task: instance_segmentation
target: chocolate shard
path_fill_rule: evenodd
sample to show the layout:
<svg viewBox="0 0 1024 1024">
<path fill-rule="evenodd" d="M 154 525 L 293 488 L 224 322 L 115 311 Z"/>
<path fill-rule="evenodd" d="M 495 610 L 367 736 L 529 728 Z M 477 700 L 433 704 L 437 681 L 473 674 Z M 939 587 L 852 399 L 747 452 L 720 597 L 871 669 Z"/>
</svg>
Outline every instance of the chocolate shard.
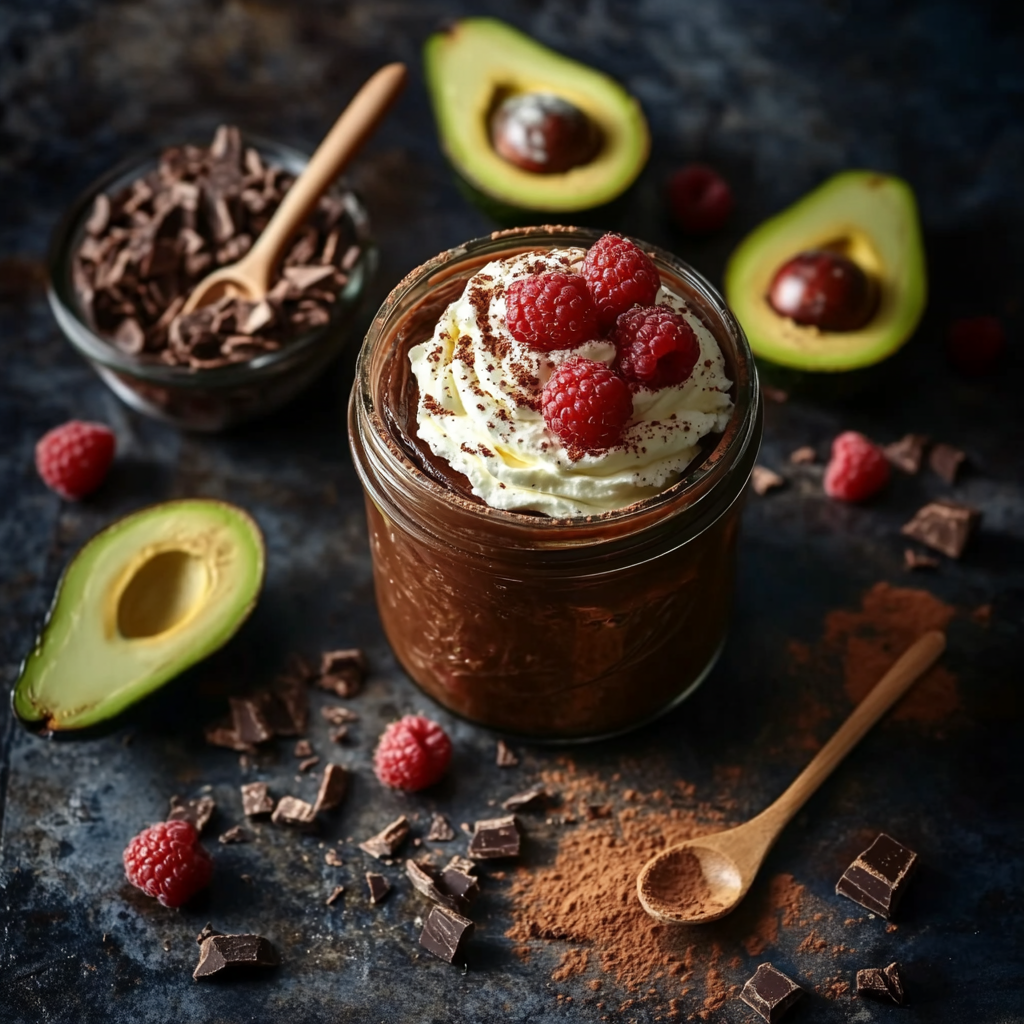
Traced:
<svg viewBox="0 0 1024 1024">
<path fill-rule="evenodd" d="M 440 842 L 445 842 L 450 841 L 455 838 L 456 834 L 454 830 L 445 816 L 438 813 L 433 813 L 431 820 L 431 825 L 426 837 L 427 841 Z"/>
<path fill-rule="evenodd" d="M 320 757 L 316 755 L 306 758 L 299 762 L 298 767 L 299 772 L 305 773 L 319 763 Z"/>
<path fill-rule="evenodd" d="M 313 753 L 313 748 L 309 741 L 305 739 L 301 739 L 296 742 L 293 753 L 296 758 L 305 758 L 310 757 Z"/>
<path fill-rule="evenodd" d="M 344 767 L 333 763 L 328 763 L 325 767 L 314 806 L 314 813 L 333 809 L 339 806 L 346 794 L 348 786 L 348 772 Z"/>
<path fill-rule="evenodd" d="M 210 796 L 204 796 L 194 799 L 184 800 L 176 795 L 170 798 L 170 809 L 167 820 L 183 820 L 188 821 L 195 827 L 197 832 L 201 833 L 209 821 L 215 810 L 216 806 L 215 802 Z"/>
<path fill-rule="evenodd" d="M 544 806 L 548 799 L 548 794 L 543 784 L 536 784 L 528 789 L 510 796 L 502 804 L 503 809 L 512 812 L 528 809 L 536 809 Z"/>
<path fill-rule="evenodd" d="M 227 969 L 247 968 L 267 968 L 279 966 L 280 960 L 277 952 L 268 940 L 261 936 L 252 934 L 238 935 L 215 934 L 204 939 L 200 947 L 200 960 L 193 974 L 194 980 L 209 977 Z"/>
<path fill-rule="evenodd" d="M 403 815 L 394 821 L 379 833 L 359 844 L 360 848 L 375 858 L 380 859 L 393 857 L 398 849 L 409 835 L 410 827 L 407 818 Z"/>
<path fill-rule="evenodd" d="M 468 851 L 469 857 L 473 859 L 490 859 L 516 857 L 520 851 L 521 835 L 518 822 L 513 814 L 505 817 L 474 822 L 474 829 Z"/>
<path fill-rule="evenodd" d="M 760 964 L 754 976 L 745 983 L 740 998 L 770 1024 L 775 1024 L 802 995 L 804 991 L 796 983 L 769 963 Z"/>
<path fill-rule="evenodd" d="M 898 963 L 894 962 L 883 968 L 871 968 L 858 970 L 856 977 L 856 992 L 858 996 L 866 996 L 902 1006 L 907 1001 Z"/>
<path fill-rule="evenodd" d="M 453 857 L 441 872 L 440 883 L 445 892 L 467 903 L 472 903 L 479 894 L 479 881 L 472 873 L 475 869 L 474 863 L 460 857 Z"/>
<path fill-rule="evenodd" d="M 500 767 L 513 767 L 519 765 L 519 759 L 512 749 L 505 744 L 503 740 L 498 740 L 496 751 L 496 764 Z"/>
<path fill-rule="evenodd" d="M 251 745 L 262 743 L 272 738 L 274 734 L 265 716 L 259 699 L 231 697 L 229 702 L 234 730 L 241 742 Z"/>
<path fill-rule="evenodd" d="M 816 450 L 810 446 L 801 446 L 792 452 L 789 457 L 790 463 L 796 465 L 804 465 L 816 463 L 817 455 Z"/>
<path fill-rule="evenodd" d="M 229 829 L 218 837 L 218 842 L 225 845 L 229 844 L 246 843 L 252 841 L 252 835 L 246 830 L 240 826 L 236 825 Z"/>
<path fill-rule="evenodd" d="M 325 902 L 328 906 L 333 905 L 338 900 L 345 890 L 343 886 L 336 886 L 327 898 Z"/>
<path fill-rule="evenodd" d="M 837 883 L 835 892 L 850 898 L 867 909 L 888 919 L 892 916 L 917 865 L 917 854 L 902 845 L 883 832 L 875 840 L 868 849 L 861 853 L 846 870 Z"/>
<path fill-rule="evenodd" d="M 920 471 L 925 451 L 930 439 L 925 435 L 919 434 L 907 434 L 899 441 L 883 446 L 882 450 L 885 457 L 891 464 L 905 473 L 915 475 Z"/>
<path fill-rule="evenodd" d="M 975 509 L 953 502 L 940 500 L 927 504 L 916 513 L 912 520 L 902 527 L 901 533 L 952 558 L 959 558 L 980 518 L 980 513 Z"/>
<path fill-rule="evenodd" d="M 966 459 L 966 452 L 945 443 L 938 443 L 930 450 L 928 458 L 929 467 L 946 483 L 952 486 L 955 482 L 961 465 Z"/>
<path fill-rule="evenodd" d="M 270 815 L 274 810 L 275 802 L 269 793 L 268 784 L 261 782 L 255 782 L 242 785 L 241 792 L 243 811 L 246 816 L 252 817 Z"/>
<path fill-rule="evenodd" d="M 298 828 L 312 828 L 315 818 L 313 806 L 300 799 L 290 796 L 284 796 L 278 803 L 271 817 L 271 822 Z"/>
<path fill-rule="evenodd" d="M 433 902 L 446 907 L 457 912 L 462 909 L 463 901 L 455 895 L 443 890 L 439 887 L 439 878 L 429 870 L 429 866 L 419 864 L 413 860 L 407 859 L 405 863 L 406 874 L 415 889 Z"/>
<path fill-rule="evenodd" d="M 243 742 L 228 720 L 204 727 L 204 738 L 208 744 L 246 753 L 255 753 L 255 748 L 252 744 Z"/>
<path fill-rule="evenodd" d="M 366 872 L 365 877 L 369 892 L 369 895 L 371 904 L 379 904 L 387 895 L 391 890 L 391 885 L 383 875 L 373 872 Z"/>
<path fill-rule="evenodd" d="M 754 466 L 751 475 L 751 486 L 758 495 L 763 496 L 773 489 L 783 486 L 786 479 L 779 474 L 763 466 Z"/>
<path fill-rule="evenodd" d="M 429 914 L 420 937 L 420 945 L 439 958 L 449 963 L 455 962 L 462 944 L 473 932 L 474 926 L 472 921 L 443 906 L 434 906 Z"/>
<path fill-rule="evenodd" d="M 359 716 L 354 712 L 346 708 L 339 706 L 328 706 L 321 709 L 322 716 L 330 725 L 337 726 L 357 721 Z"/>
<path fill-rule="evenodd" d="M 342 698 L 349 698 L 355 696 L 361 688 L 366 674 L 366 659 L 361 649 L 344 649 L 326 652 L 322 655 L 320 676 L 317 680 L 317 686 Z"/>
<path fill-rule="evenodd" d="M 93 208 L 85 226 L 89 236 L 100 236 L 107 228 L 111 219 L 111 202 L 107 195 L 100 193 L 94 201 Z"/>
<path fill-rule="evenodd" d="M 911 548 L 906 548 L 904 551 L 904 568 L 909 570 L 926 569 L 938 568 L 939 560 L 931 556 L 920 553 Z"/>
</svg>

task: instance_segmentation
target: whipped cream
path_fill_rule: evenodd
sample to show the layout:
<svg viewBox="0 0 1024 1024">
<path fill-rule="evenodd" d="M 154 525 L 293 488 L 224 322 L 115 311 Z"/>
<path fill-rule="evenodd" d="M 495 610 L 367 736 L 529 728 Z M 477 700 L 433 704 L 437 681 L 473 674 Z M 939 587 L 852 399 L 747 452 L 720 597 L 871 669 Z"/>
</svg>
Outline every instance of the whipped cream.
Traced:
<svg viewBox="0 0 1024 1024">
<path fill-rule="evenodd" d="M 588 452 L 573 462 L 559 438 L 546 427 L 540 406 L 541 390 L 557 366 L 574 354 L 610 365 L 616 360 L 614 344 L 598 339 L 567 350 L 536 352 L 513 338 L 506 326 L 505 288 L 519 278 L 543 272 L 581 273 L 585 250 L 580 247 L 522 254 L 489 263 L 469 280 L 461 297 L 446 307 L 430 340 L 410 348 L 409 359 L 419 390 L 417 431 L 430 450 L 469 480 L 473 493 L 492 508 L 540 512 L 557 518 L 593 515 L 623 508 L 654 495 L 677 481 L 697 453 L 700 438 L 725 429 L 733 408 L 722 353 L 712 334 L 680 297 L 662 287 L 655 302 L 678 311 L 692 327 L 700 345 L 700 356 L 691 377 L 680 385 L 654 390 L 639 388 L 633 392 L 633 414 L 620 443 L 604 451 Z"/>
</svg>

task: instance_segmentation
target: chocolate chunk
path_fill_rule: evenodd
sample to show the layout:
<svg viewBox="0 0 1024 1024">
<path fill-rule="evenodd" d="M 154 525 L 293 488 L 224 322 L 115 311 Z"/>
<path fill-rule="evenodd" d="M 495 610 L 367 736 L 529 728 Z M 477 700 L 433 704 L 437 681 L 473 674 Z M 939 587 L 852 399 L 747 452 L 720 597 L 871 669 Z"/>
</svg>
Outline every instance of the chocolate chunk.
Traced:
<svg viewBox="0 0 1024 1024">
<path fill-rule="evenodd" d="M 836 885 L 836 892 L 852 899 L 869 910 L 889 919 L 895 910 L 917 863 L 917 855 L 883 832 L 846 870 Z"/>
<path fill-rule="evenodd" d="M 960 466 L 966 460 L 966 453 L 948 444 L 938 442 L 931 450 L 928 457 L 929 467 L 942 479 L 949 485 L 953 485 L 956 480 Z"/>
<path fill-rule="evenodd" d="M 252 841 L 252 835 L 246 830 L 240 826 L 234 826 L 219 836 L 218 839 L 219 843 L 227 845 L 228 844 L 244 843 Z"/>
<path fill-rule="evenodd" d="M 343 866 L 344 862 L 337 850 L 333 848 L 329 848 L 325 854 L 325 863 L 333 867 L 339 867 Z"/>
<path fill-rule="evenodd" d="M 234 730 L 241 742 L 252 745 L 264 742 L 272 738 L 274 734 L 265 716 L 259 699 L 243 698 L 237 698 L 231 697 L 229 701 Z"/>
<path fill-rule="evenodd" d="M 324 719 L 330 724 L 336 726 L 340 726 L 346 723 L 350 723 L 358 720 L 358 715 L 354 712 L 346 708 L 339 706 L 329 706 L 321 708 L 321 713 Z"/>
<path fill-rule="evenodd" d="M 919 434 L 907 434 L 899 441 L 882 447 L 883 454 L 890 463 L 907 474 L 916 475 L 920 470 L 925 450 L 929 442 L 929 438 L 925 435 Z"/>
<path fill-rule="evenodd" d="M 548 795 L 543 785 L 537 784 L 526 790 L 509 797 L 502 804 L 503 809 L 513 812 L 528 809 L 535 809 L 544 805 L 548 799 Z"/>
<path fill-rule="evenodd" d="M 460 898 L 439 888 L 438 878 L 425 867 L 408 858 L 405 863 L 406 873 L 414 888 L 429 899 L 438 904 L 458 912 L 464 904 Z"/>
<path fill-rule="evenodd" d="M 336 902 L 345 891 L 343 886 L 336 886 L 326 900 L 325 903 L 329 906 Z"/>
<path fill-rule="evenodd" d="M 255 753 L 255 748 L 252 744 L 243 742 L 229 721 L 222 721 L 204 728 L 204 738 L 208 744 L 246 753 Z"/>
<path fill-rule="evenodd" d="M 474 902 L 479 893 L 479 881 L 472 873 L 475 869 L 475 865 L 471 861 L 458 857 L 453 857 L 446 867 L 441 872 L 440 883 L 445 892 L 468 903 Z"/>
<path fill-rule="evenodd" d="M 449 963 L 454 962 L 459 953 L 461 943 L 473 933 L 474 925 L 472 921 L 442 906 L 434 906 L 429 914 L 420 937 L 420 945 L 441 959 Z"/>
<path fill-rule="evenodd" d="M 911 521 L 902 527 L 900 532 L 952 558 L 960 557 L 980 517 L 980 512 L 967 506 L 947 501 L 935 501 L 926 505 L 917 512 Z"/>
<path fill-rule="evenodd" d="M 856 991 L 858 996 L 867 996 L 896 1004 L 902 1006 L 905 1002 L 905 992 L 897 963 L 893 962 L 883 969 L 873 968 L 858 970 L 856 977 Z"/>
<path fill-rule="evenodd" d="M 266 968 L 278 966 L 281 961 L 276 951 L 267 939 L 258 935 L 234 935 L 214 934 L 204 939 L 200 948 L 200 959 L 192 977 L 196 979 L 208 977 L 230 968 Z"/>
<path fill-rule="evenodd" d="M 745 983 L 740 998 L 770 1024 L 779 1020 L 785 1013 L 803 994 L 803 990 L 792 980 L 769 963 L 760 964 L 754 976 Z"/>
<path fill-rule="evenodd" d="M 298 764 L 298 770 L 303 773 L 308 771 L 321 761 L 319 757 L 315 755 L 304 759 Z"/>
<path fill-rule="evenodd" d="M 366 672 L 366 661 L 363 652 L 357 648 L 326 652 L 322 655 L 320 676 L 317 680 L 317 686 L 345 699 L 355 696 L 361 688 Z"/>
<path fill-rule="evenodd" d="M 432 816 L 430 828 L 426 837 L 427 841 L 442 842 L 450 841 L 455 838 L 456 834 L 445 816 L 435 812 Z"/>
<path fill-rule="evenodd" d="M 145 335 L 137 319 L 129 317 L 123 320 L 113 333 L 114 344 L 123 351 L 129 354 L 136 355 L 143 351 L 145 344 Z"/>
<path fill-rule="evenodd" d="M 771 490 L 785 485 L 785 479 L 779 474 L 763 466 L 754 466 L 751 473 L 751 485 L 756 494 L 763 496 Z"/>
<path fill-rule="evenodd" d="M 808 446 L 802 446 L 792 452 L 789 457 L 790 464 L 800 465 L 811 464 L 816 462 L 817 456 L 815 448 Z"/>
<path fill-rule="evenodd" d="M 410 828 L 407 818 L 403 815 L 394 821 L 378 834 L 359 844 L 360 848 L 374 857 L 380 859 L 392 857 L 408 836 Z"/>
<path fill-rule="evenodd" d="M 252 817 L 271 814 L 274 809 L 275 803 L 268 790 L 268 784 L 261 782 L 255 782 L 242 785 L 241 791 L 243 810 L 245 815 Z"/>
<path fill-rule="evenodd" d="M 294 286 L 304 292 L 324 283 L 332 281 L 334 274 L 333 266 L 314 265 L 312 266 L 286 266 L 283 271 L 284 277 Z"/>
<path fill-rule="evenodd" d="M 177 796 L 172 796 L 170 800 L 170 809 L 167 820 L 183 820 L 188 821 L 201 833 L 213 814 L 216 807 L 215 801 L 210 796 L 205 796 L 194 799 L 184 800 Z"/>
<path fill-rule="evenodd" d="M 391 889 L 391 885 L 384 876 L 373 872 L 366 872 L 365 877 L 369 892 L 369 895 L 371 904 L 379 904 L 387 895 Z"/>
<path fill-rule="evenodd" d="M 493 859 L 519 856 L 521 837 L 517 820 L 513 814 L 505 817 L 474 822 L 474 829 L 468 852 L 470 859 Z"/>
<path fill-rule="evenodd" d="M 102 235 L 106 230 L 109 224 L 111 216 L 111 205 L 109 197 L 101 193 L 94 200 L 93 208 L 87 221 L 85 227 L 89 235 L 94 236 Z"/>
<path fill-rule="evenodd" d="M 936 558 L 917 552 L 911 548 L 904 549 L 904 567 L 909 570 L 926 569 L 936 568 L 940 563 Z"/>
<path fill-rule="evenodd" d="M 333 809 L 340 805 L 346 793 L 348 785 L 348 771 L 343 767 L 333 763 L 328 763 L 325 768 L 314 806 L 314 813 Z"/>
<path fill-rule="evenodd" d="M 507 746 L 502 740 L 497 740 L 496 763 L 499 767 L 513 767 L 519 765 L 519 759 L 512 749 Z"/>
<path fill-rule="evenodd" d="M 296 758 L 305 758 L 310 757 L 313 753 L 313 749 L 309 741 L 305 739 L 300 739 L 295 745 L 293 753 Z"/>
<path fill-rule="evenodd" d="M 310 804 L 300 799 L 290 796 L 284 796 L 278 803 L 271 817 L 271 822 L 299 828 L 310 828 L 314 823 L 314 809 Z"/>
</svg>

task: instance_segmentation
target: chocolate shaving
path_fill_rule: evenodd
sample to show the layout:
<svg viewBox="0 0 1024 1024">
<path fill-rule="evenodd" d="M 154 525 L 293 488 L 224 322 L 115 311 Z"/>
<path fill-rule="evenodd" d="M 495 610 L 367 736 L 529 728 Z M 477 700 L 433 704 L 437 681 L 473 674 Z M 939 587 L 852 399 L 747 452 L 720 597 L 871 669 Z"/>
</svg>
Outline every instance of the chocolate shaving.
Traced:
<svg viewBox="0 0 1024 1024">
<path fill-rule="evenodd" d="M 916 513 L 912 520 L 902 527 L 901 533 L 952 558 L 959 558 L 980 518 L 980 513 L 975 509 L 953 502 L 940 500 L 927 504 Z"/>
<path fill-rule="evenodd" d="M 298 770 L 303 773 L 307 772 L 321 761 L 319 756 L 315 755 L 304 759 L 298 764 Z"/>
<path fill-rule="evenodd" d="M 392 858 L 409 834 L 410 828 L 407 818 L 403 815 L 398 818 L 377 834 L 359 844 L 360 848 L 375 858 L 379 859 Z"/>
</svg>

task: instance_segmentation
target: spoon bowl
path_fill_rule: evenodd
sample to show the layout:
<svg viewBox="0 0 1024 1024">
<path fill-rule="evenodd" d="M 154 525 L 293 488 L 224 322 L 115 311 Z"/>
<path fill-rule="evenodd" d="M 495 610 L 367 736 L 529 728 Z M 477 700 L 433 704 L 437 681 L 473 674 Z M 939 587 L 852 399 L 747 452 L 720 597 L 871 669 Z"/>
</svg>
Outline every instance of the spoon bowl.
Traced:
<svg viewBox="0 0 1024 1024">
<path fill-rule="evenodd" d="M 945 634 L 934 630 L 921 636 L 896 662 L 792 784 L 771 806 L 749 821 L 734 828 L 672 845 L 648 861 L 637 878 L 638 898 L 646 911 L 661 922 L 695 924 L 712 922 L 729 914 L 747 894 L 763 861 L 782 829 L 854 746 L 878 720 L 940 656 L 945 647 Z"/>
</svg>

